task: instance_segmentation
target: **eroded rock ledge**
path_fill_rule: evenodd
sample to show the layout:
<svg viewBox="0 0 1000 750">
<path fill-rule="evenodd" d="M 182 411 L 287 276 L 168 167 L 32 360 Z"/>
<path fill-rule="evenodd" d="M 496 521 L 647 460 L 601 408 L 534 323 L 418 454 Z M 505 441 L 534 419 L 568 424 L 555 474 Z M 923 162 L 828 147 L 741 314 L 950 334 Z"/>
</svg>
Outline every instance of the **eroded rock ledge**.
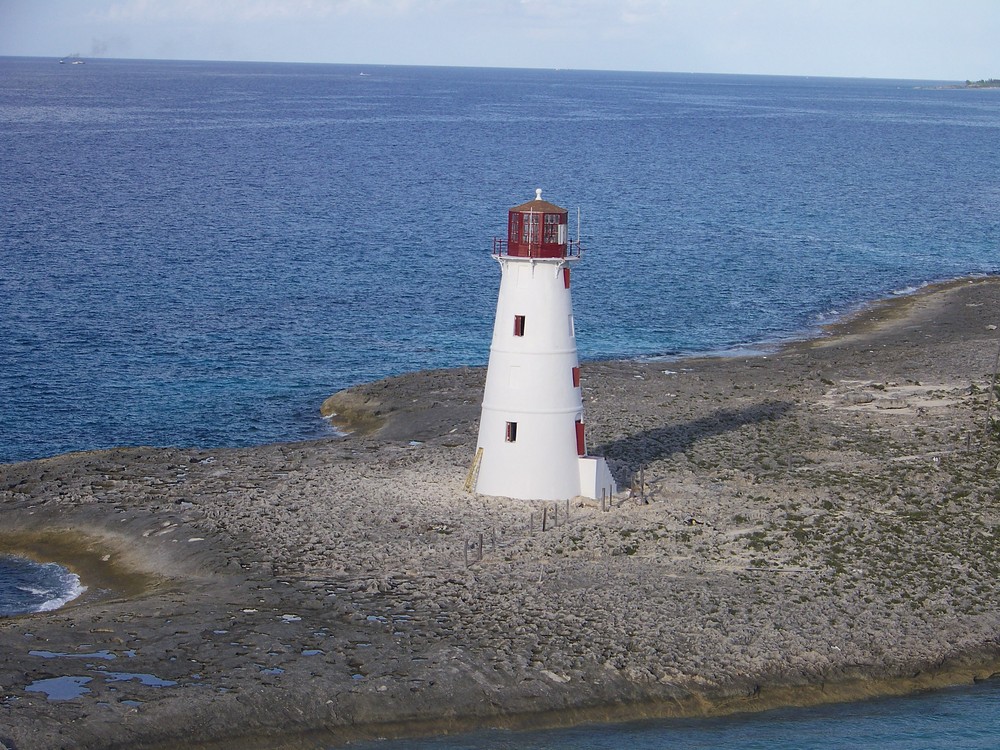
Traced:
<svg viewBox="0 0 1000 750">
<path fill-rule="evenodd" d="M 672 715 L 699 715 L 868 696 L 987 678 L 997 670 L 1000 617 L 994 607 L 1000 585 L 997 410 L 990 393 L 998 342 L 1000 286 L 995 278 L 950 283 L 869 308 L 820 339 L 793 345 L 766 357 L 587 363 L 583 372 L 589 432 L 626 487 L 640 468 L 645 482 L 607 512 L 583 504 L 559 507 L 558 526 L 540 532 L 540 506 L 464 493 L 463 486 L 475 439 L 483 370 L 421 372 L 351 389 L 333 402 L 367 427 L 344 439 L 236 450 L 120 449 L 0 466 L 0 551 L 48 533 L 95 592 L 59 612 L 0 620 L 0 743 L 20 748 L 161 747 L 211 742 L 213 747 L 320 747 L 356 736 Z M 86 692 L 71 700 L 51 701 L 31 686 L 58 677 L 79 677 Z M 95 562 L 116 564 L 119 576 L 103 573 Z"/>
</svg>

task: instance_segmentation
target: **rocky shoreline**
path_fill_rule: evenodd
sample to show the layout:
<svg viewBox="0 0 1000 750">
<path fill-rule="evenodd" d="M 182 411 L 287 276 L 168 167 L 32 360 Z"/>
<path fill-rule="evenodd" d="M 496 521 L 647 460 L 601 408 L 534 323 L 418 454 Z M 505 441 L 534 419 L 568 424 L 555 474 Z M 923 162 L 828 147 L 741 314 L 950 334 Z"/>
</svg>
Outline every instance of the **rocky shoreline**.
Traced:
<svg viewBox="0 0 1000 750">
<path fill-rule="evenodd" d="M 356 738 L 498 726 L 537 726 L 655 716 L 705 715 L 889 694 L 992 677 L 1000 668 L 1000 618 L 993 604 L 1000 592 L 1000 454 L 993 392 L 1000 324 L 1000 278 L 955 281 L 870 306 L 823 336 L 756 357 L 588 363 L 583 370 L 590 445 L 608 458 L 624 492 L 605 513 L 593 503 L 550 505 L 541 531 L 542 505 L 474 495 L 463 489 L 473 451 L 484 371 L 468 369 L 416 373 L 348 389 L 323 405 L 352 435 L 342 439 L 244 449 L 198 450 L 123 448 L 0 466 L 0 551 L 65 562 L 90 588 L 80 600 L 56 612 L 0 620 L 0 742 L 9 748 L 216 747 L 318 748 Z M 38 687 L 71 677 L 84 692 L 68 700 L 50 700 Z"/>
</svg>

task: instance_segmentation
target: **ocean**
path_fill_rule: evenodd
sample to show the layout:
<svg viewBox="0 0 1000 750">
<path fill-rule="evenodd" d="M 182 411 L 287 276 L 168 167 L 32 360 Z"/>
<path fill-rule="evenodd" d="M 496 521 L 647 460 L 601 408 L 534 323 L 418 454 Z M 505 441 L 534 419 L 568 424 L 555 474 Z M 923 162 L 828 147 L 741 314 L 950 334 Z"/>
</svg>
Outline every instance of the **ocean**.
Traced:
<svg viewBox="0 0 1000 750">
<path fill-rule="evenodd" d="M 81 595 L 87 588 L 81 584 L 79 576 L 54 563 L 40 563 L 16 556 L 0 554 L 0 618 L 33 612 L 42 612 L 57 609 Z"/>
<path fill-rule="evenodd" d="M 332 435 L 318 408 L 327 395 L 353 384 L 417 369 L 486 364 L 500 272 L 490 256 L 493 237 L 505 233 L 507 208 L 542 195 L 569 210 L 585 251 L 574 277 L 575 318 L 582 360 L 756 351 L 804 335 L 869 301 L 943 279 L 1000 272 L 1000 91 L 963 89 L 936 82 L 576 71 L 102 60 L 67 66 L 50 59 L 0 59 L 0 463 L 119 445 L 243 446 Z M 791 727 L 787 747 L 805 747 L 828 715 L 793 711 L 736 726 Z M 925 699 L 960 715 L 956 700 L 996 714 L 997 692 L 982 686 L 968 693 L 940 693 Z M 643 747 L 759 747 L 722 734 L 675 745 L 673 728 Z M 904 720 L 868 720 L 900 737 L 928 713 L 923 704 L 903 703 Z M 621 729 L 590 729 L 591 748 L 641 742 Z M 897 747 L 949 748 L 955 740 L 942 739 Z M 568 747 L 557 733 L 546 733 L 537 746 Z"/>
<path fill-rule="evenodd" d="M 963 687 L 898 698 L 876 699 L 857 703 L 774 710 L 756 714 L 707 719 L 642 721 L 628 724 L 583 726 L 559 730 L 514 732 L 508 731 L 485 731 L 461 736 L 432 738 L 424 740 L 386 741 L 351 744 L 352 750 L 622 750 L 806 750 L 995 750 L 1000 732 L 1000 683 L 992 681 L 971 687 Z"/>
<path fill-rule="evenodd" d="M 543 192 L 544 197 L 580 216 L 584 256 L 573 285 L 582 359 L 662 356 L 753 347 L 801 335 L 862 302 L 947 277 L 1000 271 L 999 91 L 950 89 L 922 82 L 531 70 L 92 60 L 83 65 L 11 58 L 0 60 L 0 164 L 4 209 L 0 214 L 0 462 L 117 445 L 240 446 L 328 435 L 318 409 L 325 396 L 352 384 L 416 369 L 486 364 L 499 277 L 490 240 L 506 231 L 506 210 Z"/>
</svg>

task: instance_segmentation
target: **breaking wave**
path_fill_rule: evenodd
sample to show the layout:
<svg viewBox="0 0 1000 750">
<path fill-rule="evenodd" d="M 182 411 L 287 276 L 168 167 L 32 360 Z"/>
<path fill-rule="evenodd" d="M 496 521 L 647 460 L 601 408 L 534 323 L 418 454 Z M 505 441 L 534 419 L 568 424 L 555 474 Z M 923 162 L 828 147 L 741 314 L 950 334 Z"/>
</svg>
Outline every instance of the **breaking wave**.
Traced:
<svg viewBox="0 0 1000 750">
<path fill-rule="evenodd" d="M 17 615 L 55 610 L 74 600 L 87 590 L 78 575 L 55 563 L 41 563 L 15 556 L 0 555 L 0 617 L 8 617 Z"/>
</svg>

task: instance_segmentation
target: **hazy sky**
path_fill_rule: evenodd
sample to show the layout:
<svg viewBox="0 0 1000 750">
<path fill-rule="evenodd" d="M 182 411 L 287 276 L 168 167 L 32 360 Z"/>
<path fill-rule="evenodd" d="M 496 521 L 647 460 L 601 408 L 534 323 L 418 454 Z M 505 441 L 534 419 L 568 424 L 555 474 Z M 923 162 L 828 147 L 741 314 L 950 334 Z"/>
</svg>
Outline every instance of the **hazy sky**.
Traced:
<svg viewBox="0 0 1000 750">
<path fill-rule="evenodd" d="M 1000 0 L 0 0 L 0 55 L 105 57 L 564 68 L 875 77 L 950 80 L 1000 77 Z"/>
</svg>

